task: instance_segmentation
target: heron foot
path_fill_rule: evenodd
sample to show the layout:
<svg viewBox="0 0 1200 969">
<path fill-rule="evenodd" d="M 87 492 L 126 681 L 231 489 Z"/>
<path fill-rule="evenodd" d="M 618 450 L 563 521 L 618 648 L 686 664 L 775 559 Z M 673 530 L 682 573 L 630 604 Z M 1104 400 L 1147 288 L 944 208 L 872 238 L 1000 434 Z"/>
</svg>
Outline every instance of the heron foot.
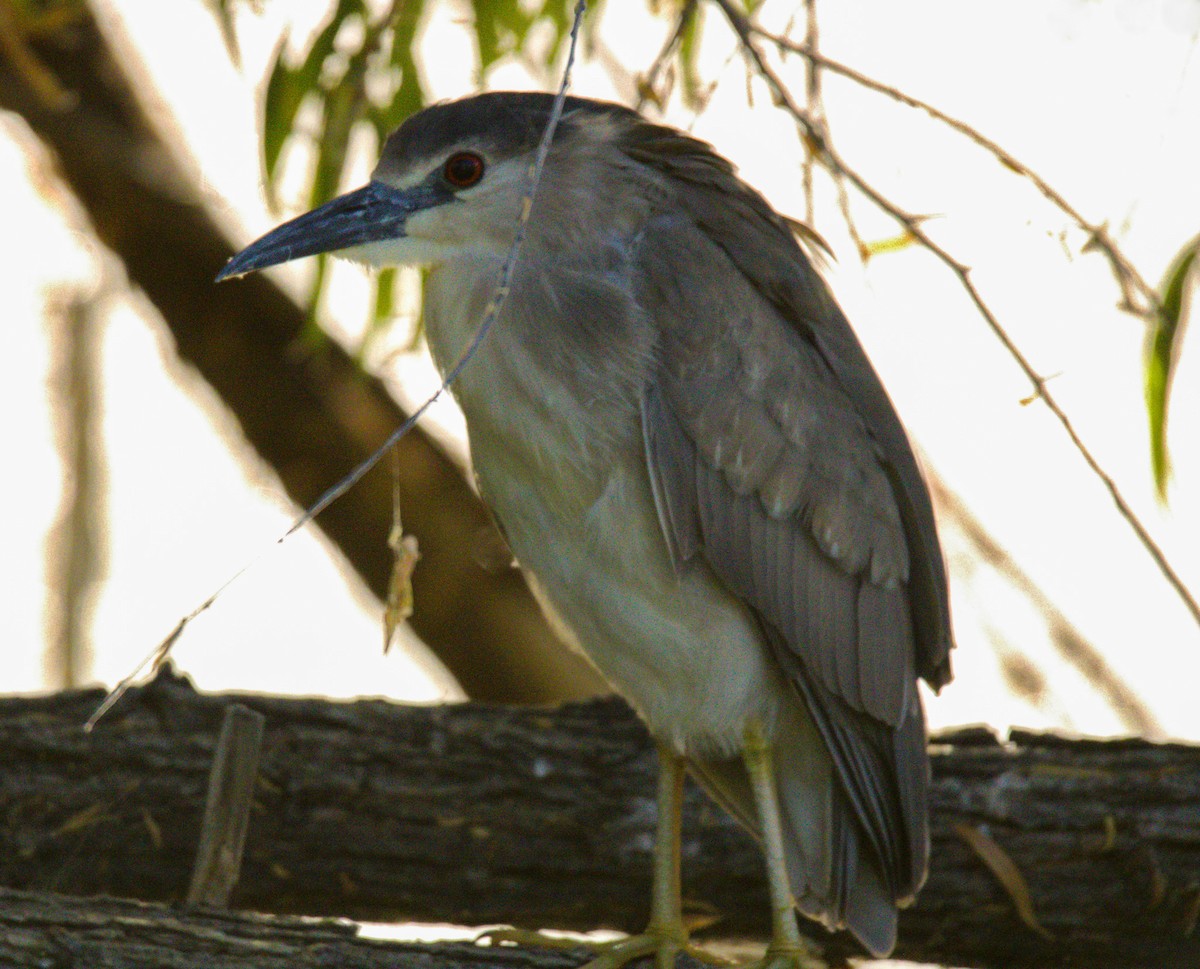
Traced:
<svg viewBox="0 0 1200 969">
<path fill-rule="evenodd" d="M 651 928 L 640 934 L 598 945 L 596 957 L 582 965 L 578 969 L 618 969 L 636 960 L 653 956 L 656 969 L 673 969 L 678 955 L 685 954 L 709 965 L 725 969 L 733 964 L 687 941 L 685 933 Z"/>
<path fill-rule="evenodd" d="M 771 944 L 762 958 L 744 969 L 828 969 L 828 965 L 815 947 L 809 946 L 801 940 L 798 944 L 792 941 L 787 944 Z"/>
<path fill-rule="evenodd" d="M 596 953 L 592 959 L 582 964 L 578 969 L 617 969 L 637 960 L 653 956 L 656 969 L 673 969 L 678 956 L 684 954 L 718 969 L 729 969 L 736 964 L 687 941 L 686 933 L 681 926 L 677 929 L 652 927 L 640 934 L 610 941 L 598 942 L 553 936 L 537 931 L 511 928 L 487 930 L 476 937 L 476 941 L 488 940 L 493 943 L 505 942 L 556 949 L 589 949 Z M 800 969 L 790 964 L 787 969 Z"/>
</svg>

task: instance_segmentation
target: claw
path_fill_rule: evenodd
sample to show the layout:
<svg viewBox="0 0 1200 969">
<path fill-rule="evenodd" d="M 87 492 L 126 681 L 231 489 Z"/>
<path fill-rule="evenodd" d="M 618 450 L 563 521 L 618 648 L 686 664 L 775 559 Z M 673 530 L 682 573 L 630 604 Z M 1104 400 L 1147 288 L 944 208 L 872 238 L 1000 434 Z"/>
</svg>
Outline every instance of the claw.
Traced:
<svg viewBox="0 0 1200 969">
<path fill-rule="evenodd" d="M 828 965 L 815 947 L 811 947 L 800 940 L 800 944 L 776 945 L 769 946 L 763 958 L 745 967 L 745 969 L 828 969 Z"/>
<path fill-rule="evenodd" d="M 717 969 L 728 969 L 736 964 L 690 943 L 676 932 L 655 930 L 610 941 L 596 941 L 552 935 L 538 931 L 503 927 L 483 930 L 475 938 L 476 945 L 485 942 L 492 944 L 508 943 L 555 949 L 589 949 L 597 954 L 592 959 L 582 964 L 578 969 L 618 969 L 636 960 L 653 956 L 656 969 L 673 969 L 678 955 L 685 954 Z"/>
<path fill-rule="evenodd" d="M 550 949 L 568 949 L 587 948 L 608 943 L 596 943 L 560 935 L 554 935 L 536 930 L 521 929 L 510 926 L 500 926 L 482 930 L 472 940 L 475 945 L 501 945 L 505 944 L 520 945 Z"/>
</svg>

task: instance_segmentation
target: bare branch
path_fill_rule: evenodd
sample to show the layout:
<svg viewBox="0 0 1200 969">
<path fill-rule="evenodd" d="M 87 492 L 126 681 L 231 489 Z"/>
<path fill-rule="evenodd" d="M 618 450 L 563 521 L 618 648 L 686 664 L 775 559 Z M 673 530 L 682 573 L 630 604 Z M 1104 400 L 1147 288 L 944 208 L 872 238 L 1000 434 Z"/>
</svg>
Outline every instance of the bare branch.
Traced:
<svg viewBox="0 0 1200 969">
<path fill-rule="evenodd" d="M 189 624 L 213 605 L 223 593 L 266 555 L 309 523 L 357 483 L 416 426 L 421 417 L 451 386 L 473 357 L 500 314 L 507 299 L 543 168 L 553 136 L 562 113 L 576 52 L 578 33 L 586 8 L 586 0 L 577 0 L 570 37 L 570 47 L 560 86 L 533 163 L 528 174 L 520 211 L 516 219 L 514 235 L 497 284 L 476 333 L 459 359 L 446 375 L 438 389 L 422 404 L 368 457 L 328 489 L 292 523 L 287 530 L 231 576 L 194 610 L 182 618 L 169 635 L 129 674 L 112 689 L 86 723 L 86 729 L 91 730 L 100 719 L 120 698 L 149 664 L 156 672 L 167 659 L 173 646 Z"/>
<path fill-rule="evenodd" d="M 1030 181 L 1039 193 L 1087 234 L 1088 241 L 1084 248 L 1098 250 L 1109 262 L 1115 279 L 1122 294 L 1121 309 L 1148 321 L 1155 319 L 1159 301 L 1155 291 L 1112 239 L 1106 224 L 1090 222 L 1038 173 L 1016 158 L 1011 153 L 967 123 L 944 112 L 930 104 L 819 53 L 814 43 L 799 44 L 786 37 L 774 34 L 750 23 L 750 33 L 769 41 L 781 49 L 808 59 L 810 69 L 814 66 L 829 70 L 908 106 L 922 111 L 961 134 L 990 154 L 1005 167 Z"/>
<path fill-rule="evenodd" d="M 657 92 L 658 78 L 679 47 L 691 17 L 695 15 L 696 7 L 696 0 L 685 0 L 680 9 L 674 28 L 644 75 L 640 76 L 637 81 L 638 97 L 636 104 L 637 111 L 641 111 L 649 101 L 653 101 L 660 109 L 666 98 Z"/>
<path fill-rule="evenodd" d="M 634 713 L 616 699 L 552 709 L 465 705 L 431 706 L 200 693 L 166 671 L 86 736 L 77 727 L 99 696 L 96 690 L 0 700 L 0 792 L 7 812 L 0 828 L 0 885 L 165 901 L 184 894 L 201 824 L 205 781 L 225 710 L 233 701 L 266 717 L 259 776 L 234 906 L 244 910 L 525 927 L 642 929 L 649 914 L 656 760 L 652 740 Z M 917 902 L 900 915 L 898 957 L 946 965 L 1038 969 L 1085 966 L 1089 969 L 1193 969 L 1200 964 L 1200 934 L 1192 931 L 1200 904 L 1200 845 L 1193 814 L 1200 792 L 1200 747 L 1127 738 L 1091 742 L 1013 730 L 1003 742 L 981 727 L 935 736 L 931 744 L 931 872 Z M 753 839 L 691 784 L 684 796 L 683 884 L 689 912 L 709 918 L 708 938 L 762 937 L 770 928 L 762 855 Z M 812 921 L 801 926 L 832 964 L 857 949 L 846 936 L 830 937 Z M 12 936 L 46 929 L 6 922 L 12 898 L 0 892 L 0 966 Z M 272 969 L 368 964 L 332 958 L 270 962 Z M 1024 891 L 996 877 L 994 863 L 1002 856 L 1020 873 Z M 116 966 L 106 960 L 75 958 L 18 965 Z M 1018 897 L 1055 938 L 1047 940 L 1022 920 Z M 226 965 L 194 956 L 170 965 Z"/>
<path fill-rule="evenodd" d="M 820 160 L 832 171 L 839 172 L 879 208 L 899 223 L 912 238 L 935 256 L 954 274 L 984 320 L 1033 386 L 1036 393 L 1060 424 L 1087 465 L 1108 491 L 1117 509 L 1196 621 L 1200 625 L 1200 605 L 1167 559 L 1165 554 L 1121 492 L 1112 476 L 1106 471 L 1079 435 L 1068 415 L 1049 390 L 1046 379 L 1034 368 L 985 301 L 970 277 L 970 268 L 955 258 L 926 232 L 921 218 L 901 208 L 885 196 L 840 157 L 807 110 L 798 103 L 787 86 L 763 56 L 753 39 L 755 30 L 747 18 L 728 0 L 715 0 L 739 38 L 757 73 L 770 88 L 776 103 L 791 114 L 804 133 L 818 147 Z M 1092 238 L 1108 237 L 1103 227 L 1095 227 L 1097 234 Z"/>
<path fill-rule="evenodd" d="M 821 114 L 823 117 L 820 66 L 815 59 L 810 58 L 807 64 L 805 76 L 806 99 L 808 111 L 814 116 Z M 805 220 L 810 223 L 815 222 L 814 178 L 815 159 L 812 152 L 806 152 L 803 165 L 803 193 L 805 205 Z M 804 48 L 814 51 L 819 47 L 819 23 L 816 11 L 816 0 L 805 0 L 804 5 L 806 20 Z"/>
</svg>

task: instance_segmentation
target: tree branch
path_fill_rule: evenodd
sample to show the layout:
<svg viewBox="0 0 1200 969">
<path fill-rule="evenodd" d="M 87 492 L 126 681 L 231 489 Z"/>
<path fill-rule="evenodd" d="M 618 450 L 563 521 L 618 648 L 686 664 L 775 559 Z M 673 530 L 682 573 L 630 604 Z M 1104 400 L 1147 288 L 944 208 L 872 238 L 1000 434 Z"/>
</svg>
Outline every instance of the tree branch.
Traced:
<svg viewBox="0 0 1200 969">
<path fill-rule="evenodd" d="M 378 701 L 347 703 L 239 695 L 236 699 L 267 717 L 261 769 L 235 905 L 261 911 L 535 927 L 640 929 L 648 916 L 655 766 L 653 747 L 641 724 L 615 699 L 542 711 L 479 706 L 405 707 Z M 1200 865 L 1200 748 L 1125 740 L 1104 743 L 1016 733 L 1005 744 L 977 729 L 933 740 L 933 871 L 916 905 L 902 914 L 898 952 L 903 957 L 966 966 L 1193 967 L 1200 963 L 1200 934 L 1195 933 Z M 96 701 L 96 690 L 0 701 L 0 807 L 0 885 L 175 901 L 186 891 L 210 763 L 227 697 L 198 695 L 182 680 L 163 675 L 148 687 L 131 692 L 89 736 L 78 728 Z M 684 892 L 690 912 L 718 919 L 709 931 L 726 937 L 766 932 L 768 911 L 760 855 L 753 841 L 693 786 L 685 800 Z M 1029 886 L 1025 898 L 1002 886 L 989 866 L 1007 858 Z M 803 919 L 803 927 L 834 958 L 857 950 Z M 1044 938 L 1022 921 L 1019 902 L 1051 937 Z"/>
<path fill-rule="evenodd" d="M 0 888 L 0 964 L 7 969 L 41 969 L 72 966 L 88 969 L 276 969 L 392 969 L 569 969 L 585 961 L 586 953 L 572 950 L 496 948 L 449 942 L 431 945 L 379 941 L 357 937 L 358 927 L 340 920 L 318 920 L 196 909 L 187 910 L 126 900 L 74 898 L 46 893 L 18 892 Z M 678 969 L 699 969 L 701 964 L 686 958 Z"/>
<path fill-rule="evenodd" d="M 138 104 L 134 85 L 84 6 L 77 18 L 29 41 L 41 62 L 76 99 L 69 110 L 47 104 L 0 52 L 0 108 L 16 111 L 56 154 L 60 173 L 81 203 L 99 239 L 120 257 L 130 278 L 160 310 L 182 358 L 196 367 L 236 416 L 253 448 L 278 472 L 292 500 L 307 508 L 331 485 L 375 450 L 405 418 L 380 382 L 367 375 L 331 340 L 316 348 L 306 345 L 304 312 L 264 275 L 218 287 L 212 281 L 234 250 L 205 209 L 190 178 Z M 423 434 L 409 435 L 398 447 L 405 528 L 419 540 L 422 558 L 413 580 L 416 607 L 411 624 L 474 698 L 538 703 L 607 692 L 592 668 L 560 647 L 516 570 L 482 568 L 477 549 L 501 543 L 489 515 L 451 460 Z M 317 521 L 379 598 L 385 597 L 392 561 L 387 542 L 392 516 L 392 483 L 387 469 L 379 467 Z"/>
<path fill-rule="evenodd" d="M 822 54 L 809 41 L 801 44 L 750 23 L 750 31 L 785 51 L 799 55 L 812 66 L 828 70 L 907 106 L 921 111 L 972 141 L 1011 171 L 1029 180 L 1042 196 L 1065 215 L 1089 237 L 1087 246 L 1101 251 L 1108 263 L 1122 295 L 1119 307 L 1145 322 L 1151 322 L 1157 317 L 1159 302 L 1157 294 L 1111 237 L 1106 225 L 1090 222 L 1065 197 L 1034 170 L 1011 154 L 1008 150 L 970 125 L 924 101 Z"/>
<path fill-rule="evenodd" d="M 1049 390 L 1046 380 L 1026 357 L 989 307 L 970 277 L 970 268 L 954 257 L 928 234 L 920 217 L 906 211 L 886 197 L 840 157 L 823 133 L 822 125 L 798 103 L 778 73 L 767 62 L 754 42 L 755 29 L 745 15 L 733 5 L 732 0 L 714 0 L 725 15 L 760 77 L 767 84 L 778 104 L 790 114 L 813 145 L 818 156 L 830 171 L 849 180 L 862 194 L 893 219 L 918 243 L 930 252 L 952 272 L 987 325 L 1033 386 L 1038 397 L 1060 424 L 1075 448 L 1093 474 L 1107 490 L 1119 514 L 1126 522 L 1195 620 L 1200 624 L 1200 605 L 1109 474 L 1079 435 L 1068 415 Z M 1131 312 L 1138 312 L 1134 303 L 1130 305 Z M 1100 234 L 1091 236 L 1099 244 Z M 1094 227 L 1099 234 L 1104 227 Z M 1119 283 L 1125 278 L 1118 273 Z"/>
</svg>

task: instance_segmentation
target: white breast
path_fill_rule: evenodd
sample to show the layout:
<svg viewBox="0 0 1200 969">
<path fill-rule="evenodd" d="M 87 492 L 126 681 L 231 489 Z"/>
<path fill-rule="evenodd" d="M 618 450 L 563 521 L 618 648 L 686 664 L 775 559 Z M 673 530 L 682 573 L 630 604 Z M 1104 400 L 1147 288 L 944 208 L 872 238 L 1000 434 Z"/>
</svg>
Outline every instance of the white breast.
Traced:
<svg viewBox="0 0 1200 969">
<path fill-rule="evenodd" d="M 700 563 L 679 577 L 669 559 L 645 471 L 638 402 L 621 394 L 580 397 L 569 374 L 559 379 L 525 333 L 502 318 L 461 376 L 455 392 L 466 414 L 474 463 L 482 494 L 496 514 L 519 564 L 533 578 L 538 597 L 613 686 L 641 713 L 656 736 L 683 752 L 724 756 L 741 747 L 744 723 L 751 715 L 773 723 L 772 697 L 781 695 L 775 672 L 751 615 Z M 430 341 L 442 367 L 451 364 L 470 334 L 454 330 L 463 318 L 462 294 L 471 292 L 460 274 L 426 303 Z"/>
</svg>

